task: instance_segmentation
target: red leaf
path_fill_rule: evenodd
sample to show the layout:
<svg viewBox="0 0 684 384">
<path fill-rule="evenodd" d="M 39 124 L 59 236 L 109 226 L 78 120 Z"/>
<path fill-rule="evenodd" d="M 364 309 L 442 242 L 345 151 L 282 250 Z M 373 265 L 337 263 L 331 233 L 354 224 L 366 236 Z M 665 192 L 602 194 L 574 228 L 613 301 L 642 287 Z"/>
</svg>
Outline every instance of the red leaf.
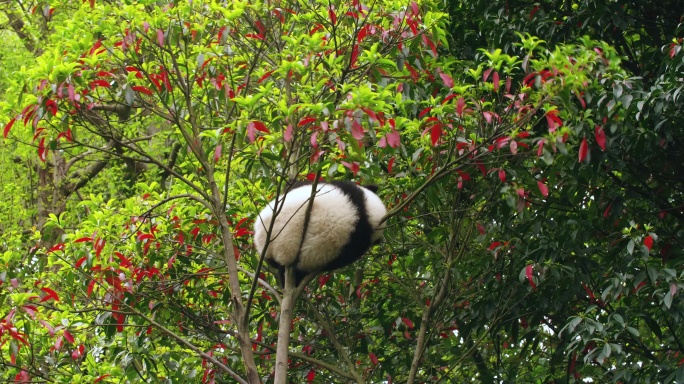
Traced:
<svg viewBox="0 0 684 384">
<path fill-rule="evenodd" d="M 424 44 L 429 47 L 433 55 L 433 57 L 437 57 L 437 53 L 435 44 L 428 38 L 426 34 L 421 34 L 422 39 Z"/>
<path fill-rule="evenodd" d="M 141 233 L 137 238 L 138 241 L 141 241 L 154 239 L 154 236 L 151 234 L 145 233 Z"/>
<path fill-rule="evenodd" d="M 214 162 L 217 163 L 221 156 L 222 149 L 222 145 L 218 145 L 215 150 L 214 155 Z"/>
<path fill-rule="evenodd" d="M 103 79 L 100 79 L 90 82 L 89 87 L 92 89 L 99 86 L 108 88 L 111 87 L 111 84 L 107 81 Z"/>
<path fill-rule="evenodd" d="M 540 139 L 538 143 L 538 148 L 537 155 L 538 157 L 542 156 L 543 152 L 544 145 L 545 143 L 545 139 Z"/>
<path fill-rule="evenodd" d="M 537 181 L 537 184 L 539 189 L 541 193 L 544 197 L 547 197 L 549 193 L 548 188 L 545 184 L 540 181 Z"/>
<path fill-rule="evenodd" d="M 311 135 L 310 140 L 310 142 L 313 148 L 318 148 L 317 137 L 317 133 L 319 132 L 315 132 Z"/>
<path fill-rule="evenodd" d="M 45 146 L 45 138 L 41 138 L 41 141 L 39 142 L 38 149 L 38 153 L 39 159 L 43 162 L 47 161 L 46 160 L 47 154 L 47 149 Z"/>
<path fill-rule="evenodd" d="M 73 85 L 69 84 L 67 88 L 68 97 L 72 102 L 75 101 L 75 91 Z"/>
<path fill-rule="evenodd" d="M 158 29 L 157 32 L 157 42 L 159 46 L 163 46 L 164 44 L 164 33 L 162 29 Z"/>
<path fill-rule="evenodd" d="M 53 115 L 51 116 L 56 116 L 56 114 L 58 109 L 57 104 L 54 100 L 48 99 L 45 104 L 48 111 Z"/>
<path fill-rule="evenodd" d="M 523 84 L 528 87 L 532 87 L 533 83 L 534 84 L 537 74 L 536 72 L 532 72 L 525 76 L 523 80 Z"/>
<path fill-rule="evenodd" d="M 486 233 L 486 229 L 485 228 L 481 223 L 477 223 L 477 228 L 480 235 L 484 235 Z"/>
<path fill-rule="evenodd" d="M 329 274 L 324 274 L 319 277 L 319 287 L 323 287 L 331 277 L 331 275 Z"/>
<path fill-rule="evenodd" d="M 105 378 L 109 376 L 110 376 L 110 374 L 106 374 L 101 376 L 99 376 L 95 381 L 94 379 L 93 384 L 95 384 L 99 382 Z"/>
<path fill-rule="evenodd" d="M 489 76 L 493 70 L 493 68 L 489 68 L 483 72 L 483 81 L 485 81 L 486 82 Z"/>
<path fill-rule="evenodd" d="M 377 357 L 374 353 L 370 352 L 369 355 L 370 360 L 373 365 L 377 365 L 379 362 L 378 358 Z"/>
<path fill-rule="evenodd" d="M 430 129 L 430 133 L 432 145 L 435 147 L 442 133 L 441 125 L 439 124 L 434 124 Z"/>
<path fill-rule="evenodd" d="M 291 124 L 288 124 L 288 125 L 285 132 L 284 133 L 284 139 L 286 142 L 290 142 L 292 140 L 293 136 L 293 128 Z"/>
<path fill-rule="evenodd" d="M 139 86 L 132 86 L 131 88 L 133 91 L 142 93 L 148 95 L 153 95 L 153 91 L 148 88 L 147 87 L 138 85 Z"/>
<path fill-rule="evenodd" d="M 362 108 L 363 111 L 366 112 L 366 113 L 371 121 L 373 121 L 378 122 L 379 120 L 377 115 L 373 110 L 366 108 Z M 381 124 L 382 125 L 385 123 Z"/>
<path fill-rule="evenodd" d="M 57 293 L 53 290 L 49 288 L 41 288 L 41 290 L 47 294 L 47 295 L 42 298 L 41 301 L 42 302 L 46 301 L 52 298 L 53 299 L 56 301 L 59 301 L 59 297 Z"/>
<path fill-rule="evenodd" d="M 340 163 L 342 164 L 346 167 L 351 170 L 354 176 L 356 176 L 360 170 L 360 166 L 358 162 L 351 162 L 353 163 L 345 162 L 344 161 Z"/>
<path fill-rule="evenodd" d="M 532 10 L 529 15 L 529 19 L 531 20 L 534 16 L 537 11 L 539 11 L 540 7 L 541 6 L 535 6 Z"/>
<path fill-rule="evenodd" d="M 64 334 L 64 338 L 70 343 L 72 344 L 74 343 L 74 339 L 73 335 L 71 335 L 66 329 L 63 334 Z"/>
<path fill-rule="evenodd" d="M 582 285 L 585 291 L 586 291 L 589 298 L 591 302 L 595 302 L 595 296 L 591 289 L 585 284 L 583 283 Z"/>
<path fill-rule="evenodd" d="M 485 111 L 484 113 L 483 111 L 483 116 L 488 124 L 491 124 L 494 118 L 495 118 L 498 120 L 500 120 L 499 115 L 493 112 L 489 111 Z"/>
<path fill-rule="evenodd" d="M 74 240 L 74 243 L 88 242 L 92 242 L 92 238 L 88 237 L 83 237 L 85 238 L 81 238 Z"/>
<path fill-rule="evenodd" d="M 35 315 L 37 311 L 37 307 L 33 305 L 23 305 L 22 307 L 27 313 L 31 318 L 31 319 L 35 320 Z"/>
<path fill-rule="evenodd" d="M 578 162 L 582 162 L 586 159 L 588 150 L 588 146 L 586 138 L 583 138 L 581 143 L 580 145 L 578 157 Z"/>
<path fill-rule="evenodd" d="M 356 66 L 356 62 L 358 58 L 359 54 L 359 48 L 360 50 L 358 43 L 353 46 L 350 59 L 350 66 L 351 68 L 355 68 Z"/>
<path fill-rule="evenodd" d="M 438 69 L 437 71 L 445 86 L 449 88 L 452 88 L 454 85 L 454 81 L 453 81 L 452 77 L 447 74 L 443 73 L 441 69 Z"/>
<path fill-rule="evenodd" d="M 16 120 L 16 118 L 13 118 L 6 124 L 3 130 L 3 137 L 6 138 L 7 138 L 9 132 Z"/>
<path fill-rule="evenodd" d="M 351 132 L 353 137 L 358 140 L 361 140 L 364 136 L 364 131 L 362 126 L 355 119 L 352 124 L 352 128 Z"/>
<path fill-rule="evenodd" d="M 389 162 L 388 165 L 388 173 L 392 173 L 393 166 L 395 159 L 396 158 L 392 157 Z"/>
<path fill-rule="evenodd" d="M 511 141 L 509 145 L 510 150 L 513 155 L 516 155 L 517 153 L 518 143 L 515 141 Z"/>
<path fill-rule="evenodd" d="M 264 40 L 264 35 L 260 34 L 257 34 L 249 33 L 244 36 L 250 38 L 251 38 L 259 40 Z"/>
<path fill-rule="evenodd" d="M 505 183 L 506 181 L 506 174 L 504 170 L 499 168 L 498 175 L 502 183 Z"/>
<path fill-rule="evenodd" d="M 442 100 L 441 104 L 443 105 L 447 103 L 447 102 L 458 95 L 454 94 L 450 94 Z"/>
<path fill-rule="evenodd" d="M 419 118 L 421 118 L 427 114 L 427 113 L 431 111 L 432 108 L 430 107 L 428 107 L 424 109 L 419 113 Z"/>
<path fill-rule="evenodd" d="M 402 321 L 409 329 L 413 329 L 414 328 L 414 324 L 409 318 L 403 317 L 402 316 Z"/>
<path fill-rule="evenodd" d="M 649 235 L 644 238 L 643 243 L 648 249 L 650 251 L 653 245 L 654 240 L 653 240 L 652 236 Z"/>
<path fill-rule="evenodd" d="M 313 117 L 310 116 L 303 119 L 298 123 L 298 127 L 301 127 L 308 124 L 316 121 L 317 119 L 314 117 Z"/>
<path fill-rule="evenodd" d="M 397 148 L 400 144 L 400 136 L 399 132 L 394 129 L 392 129 L 392 131 L 386 135 L 387 141 L 387 142 L 391 148 Z"/>
<path fill-rule="evenodd" d="M 78 268 L 80 268 L 87 259 L 87 257 L 83 256 L 75 263 L 75 267 Z"/>
<path fill-rule="evenodd" d="M 102 39 L 98 39 L 93 45 L 89 51 L 89 55 L 93 55 L 101 46 L 102 48 Z"/>
<path fill-rule="evenodd" d="M 64 336 L 59 336 L 56 340 L 54 345 L 56 350 L 60 350 L 62 345 L 63 337 Z"/>
<path fill-rule="evenodd" d="M 408 69 L 411 76 L 412 80 L 417 81 L 419 77 L 418 73 L 417 72 L 409 63 L 405 62 L 404 64 L 407 69 Z"/>
<path fill-rule="evenodd" d="M 418 16 L 419 14 L 419 8 L 418 4 L 414 1 L 412 1 L 411 5 L 412 15 L 414 16 Z"/>
<path fill-rule="evenodd" d="M 247 136 L 249 140 L 250 143 L 253 143 L 255 141 L 256 137 L 256 126 L 255 122 L 249 122 L 247 126 Z"/>
<path fill-rule="evenodd" d="M 264 81 L 265 79 L 269 78 L 274 71 L 269 71 L 262 75 L 262 76 L 258 81 L 258 83 L 260 83 Z"/>
<path fill-rule="evenodd" d="M 135 72 L 135 76 L 140 79 L 144 78 L 143 77 L 143 75 L 139 69 L 133 66 L 128 66 L 125 68 L 127 72 Z"/>
<path fill-rule="evenodd" d="M 533 266 L 531 265 L 527 265 L 526 267 L 525 274 L 527 278 L 532 289 L 536 289 L 537 286 L 533 278 Z"/>
<path fill-rule="evenodd" d="M 55 330 L 47 321 L 43 320 L 39 320 L 40 323 L 46 328 L 47 328 L 48 332 L 51 337 L 54 336 L 55 332 Z"/>
<path fill-rule="evenodd" d="M 460 97 L 457 101 L 457 109 L 456 111 L 458 116 L 460 117 L 462 116 L 465 105 L 465 101 L 463 97 Z"/>
<path fill-rule="evenodd" d="M 558 116 L 558 110 L 552 110 L 546 113 L 546 115 L 547 123 L 549 127 L 549 132 L 552 133 L 559 127 L 563 125 L 563 124 L 562 120 Z"/>
<path fill-rule="evenodd" d="M 336 14 L 331 7 L 330 9 L 329 7 L 328 12 L 329 18 L 332 24 L 334 25 L 337 23 L 337 19 Z"/>
<path fill-rule="evenodd" d="M 259 33 L 263 34 L 266 32 L 266 28 L 260 20 L 256 20 L 255 23 L 256 26 L 259 32 Z"/>
<path fill-rule="evenodd" d="M 478 161 L 477 164 L 478 169 L 479 169 L 483 176 L 485 176 L 489 173 L 488 172 L 485 165 L 483 163 Z"/>
<path fill-rule="evenodd" d="M 368 24 L 365 24 L 359 31 L 357 37 L 357 42 L 360 43 L 361 43 L 363 39 L 367 36 L 369 31 L 371 28 L 372 27 Z"/>
<path fill-rule="evenodd" d="M 87 287 L 87 296 L 90 297 L 93 291 L 95 283 L 95 280 L 91 280 Z"/>
<path fill-rule="evenodd" d="M 59 141 L 61 138 L 65 138 L 68 142 L 72 142 L 71 132 L 69 128 L 66 132 L 62 132 L 58 134 L 55 140 L 55 141 Z"/>
<path fill-rule="evenodd" d="M 253 121 L 254 127 L 256 130 L 265 133 L 270 133 L 269 129 L 266 126 L 263 122 L 257 121 Z"/>
<path fill-rule="evenodd" d="M 595 129 L 595 136 L 597 143 L 603 152 L 606 150 L 606 136 L 604 131 L 600 126 L 596 126 Z"/>
<path fill-rule="evenodd" d="M 603 217 L 606 218 L 610 215 L 612 207 L 612 204 L 608 204 L 606 208 L 603 213 Z"/>
</svg>

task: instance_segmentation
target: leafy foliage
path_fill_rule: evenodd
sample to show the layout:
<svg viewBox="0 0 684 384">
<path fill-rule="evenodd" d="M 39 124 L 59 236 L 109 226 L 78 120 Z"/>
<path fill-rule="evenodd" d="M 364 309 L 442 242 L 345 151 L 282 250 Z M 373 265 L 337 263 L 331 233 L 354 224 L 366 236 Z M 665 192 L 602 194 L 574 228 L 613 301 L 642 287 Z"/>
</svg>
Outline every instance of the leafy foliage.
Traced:
<svg viewBox="0 0 684 384">
<path fill-rule="evenodd" d="M 0 345 L 4 380 L 99 382 L 141 381 L 334 382 L 578 382 L 585 380 L 620 382 L 681 382 L 681 259 L 681 113 L 681 27 L 651 6 L 575 2 L 560 6 L 523 2 L 450 2 L 451 23 L 434 2 L 260 2 L 244 1 L 140 2 L 51 0 L 34 2 L 34 13 L 13 4 L 1 8 L 26 53 L 37 56 L 19 72 L 16 63 L 1 104 L 4 146 L 16 151 L 18 162 L 1 161 L 17 175 L 22 166 L 35 170 L 28 186 L 19 179 L 3 185 L 5 195 L 34 190 L 36 199 L 0 202 L 3 236 L 2 251 Z M 274 376 L 281 294 L 251 244 L 252 219 L 267 200 L 284 193 L 292 178 L 350 179 L 376 182 L 391 210 L 385 242 L 355 266 L 317 277 L 293 310 L 288 378 Z M 639 12 L 660 14 L 657 31 L 640 22 Z"/>
</svg>

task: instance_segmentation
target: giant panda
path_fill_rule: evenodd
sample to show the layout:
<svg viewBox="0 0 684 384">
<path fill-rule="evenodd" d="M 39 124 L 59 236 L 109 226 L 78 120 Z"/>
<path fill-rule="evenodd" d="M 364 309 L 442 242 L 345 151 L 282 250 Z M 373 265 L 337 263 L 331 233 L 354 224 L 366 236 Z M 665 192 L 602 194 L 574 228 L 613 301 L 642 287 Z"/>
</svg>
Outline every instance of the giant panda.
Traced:
<svg viewBox="0 0 684 384">
<path fill-rule="evenodd" d="M 380 222 L 387 212 L 385 205 L 377 195 L 378 186 L 360 186 L 348 181 L 332 181 L 327 183 L 319 182 L 316 186 L 316 192 L 306 229 L 306 234 L 302 241 L 302 234 L 304 230 L 306 213 L 312 193 L 312 182 L 298 182 L 278 201 L 277 212 L 264 258 L 278 272 L 279 284 L 284 287 L 285 266 L 295 265 L 295 286 L 298 286 L 305 276 L 311 273 L 331 271 L 348 265 L 360 259 L 372 245 L 378 243 L 381 238 L 385 225 Z M 276 200 L 272 200 L 260 213 L 255 221 L 254 234 L 255 247 L 260 256 L 266 245 L 269 229 L 273 220 Z"/>
</svg>

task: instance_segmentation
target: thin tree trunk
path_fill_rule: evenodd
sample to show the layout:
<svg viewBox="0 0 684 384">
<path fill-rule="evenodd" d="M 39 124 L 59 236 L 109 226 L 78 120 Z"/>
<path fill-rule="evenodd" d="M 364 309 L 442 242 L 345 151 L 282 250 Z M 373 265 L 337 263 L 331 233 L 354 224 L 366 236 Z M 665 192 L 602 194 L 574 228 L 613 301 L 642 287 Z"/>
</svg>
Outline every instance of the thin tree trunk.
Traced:
<svg viewBox="0 0 684 384">
<path fill-rule="evenodd" d="M 296 292 L 294 271 L 294 267 L 286 267 L 285 272 L 285 287 L 283 293 L 280 312 L 278 335 L 278 341 L 276 353 L 275 384 L 287 384 L 288 359 L 291 326 L 293 315 L 293 311 L 296 299 Z"/>
</svg>

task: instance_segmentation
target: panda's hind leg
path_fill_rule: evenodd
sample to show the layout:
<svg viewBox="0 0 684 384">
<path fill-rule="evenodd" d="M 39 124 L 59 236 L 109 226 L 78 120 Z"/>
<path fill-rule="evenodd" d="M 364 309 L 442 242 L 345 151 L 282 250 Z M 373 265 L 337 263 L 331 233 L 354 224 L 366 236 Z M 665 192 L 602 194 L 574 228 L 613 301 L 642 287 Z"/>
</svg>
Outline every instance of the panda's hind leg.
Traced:
<svg viewBox="0 0 684 384">
<path fill-rule="evenodd" d="M 302 282 L 305 277 L 309 274 L 311 273 L 303 271 L 302 270 L 296 269 L 295 272 L 295 286 L 298 287 Z"/>
<path fill-rule="evenodd" d="M 266 259 L 267 264 L 271 267 L 271 270 L 275 270 L 275 274 L 278 285 L 282 288 L 284 288 L 285 282 L 285 267 L 279 264 L 272 259 Z"/>
</svg>

